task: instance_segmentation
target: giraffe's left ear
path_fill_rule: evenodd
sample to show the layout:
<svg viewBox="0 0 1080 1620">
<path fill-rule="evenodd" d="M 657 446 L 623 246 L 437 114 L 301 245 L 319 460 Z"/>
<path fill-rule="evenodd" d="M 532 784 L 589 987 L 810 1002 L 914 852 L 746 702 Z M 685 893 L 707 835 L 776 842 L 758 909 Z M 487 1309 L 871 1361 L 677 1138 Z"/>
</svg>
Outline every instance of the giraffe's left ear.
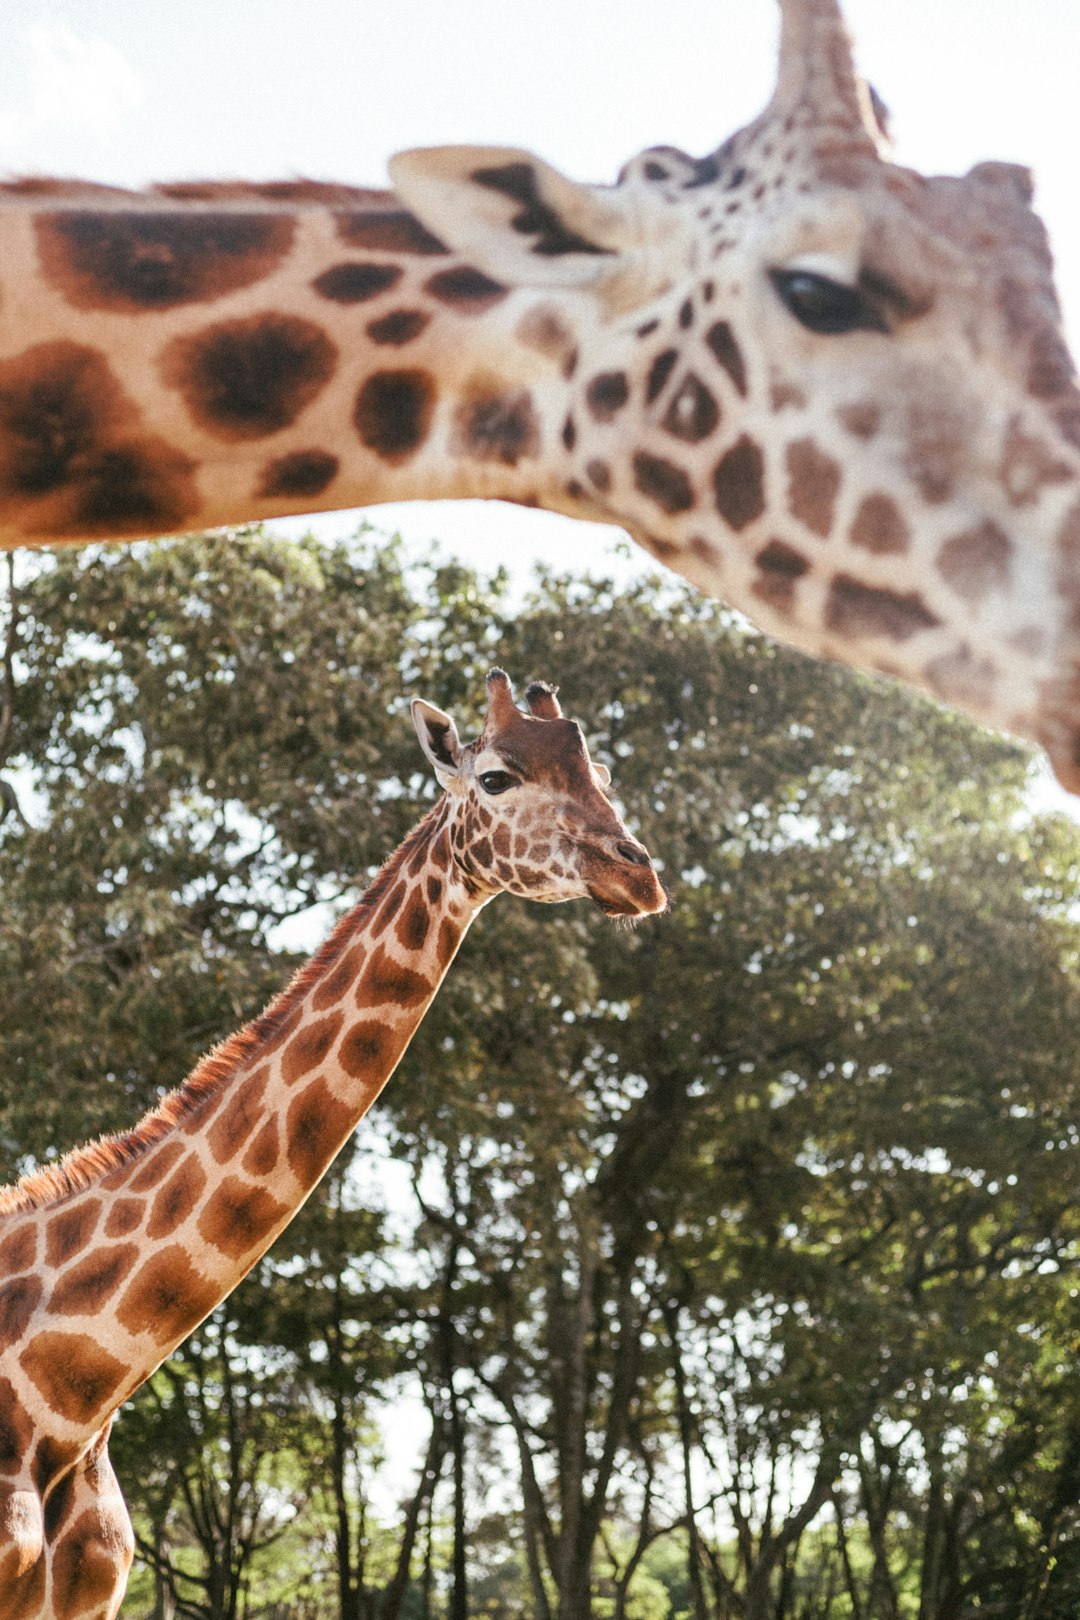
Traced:
<svg viewBox="0 0 1080 1620">
<path fill-rule="evenodd" d="M 411 704 L 412 719 L 423 750 L 434 769 L 437 778 L 444 789 L 457 773 L 461 759 L 461 746 L 455 723 L 451 717 L 433 705 L 419 698 L 413 698 Z"/>
<path fill-rule="evenodd" d="M 615 279 L 624 271 L 622 256 L 642 244 L 641 212 L 616 190 L 578 184 L 524 150 L 498 147 L 449 146 L 408 151 L 391 158 L 389 168 L 396 192 L 427 228 L 476 266 L 510 286 L 587 287 Z"/>
</svg>

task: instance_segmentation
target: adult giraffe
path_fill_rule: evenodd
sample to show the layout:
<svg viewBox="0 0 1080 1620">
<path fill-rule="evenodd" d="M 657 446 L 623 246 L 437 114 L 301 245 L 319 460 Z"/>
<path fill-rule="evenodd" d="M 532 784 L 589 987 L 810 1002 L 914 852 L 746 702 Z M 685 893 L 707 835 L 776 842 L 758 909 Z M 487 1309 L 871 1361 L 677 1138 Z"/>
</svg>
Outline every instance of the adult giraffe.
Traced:
<svg viewBox="0 0 1080 1620">
<path fill-rule="evenodd" d="M 644 847 L 631 838 L 604 793 L 606 771 L 592 763 L 578 725 L 562 716 L 553 689 L 536 682 L 527 689 L 528 716 L 518 709 L 503 671 L 488 676 L 489 707 L 480 739 L 463 747 L 451 717 L 416 699 L 412 708 L 421 743 L 446 793 L 386 863 L 368 892 L 265 1013 L 206 1057 L 185 1082 L 131 1132 L 95 1144 L 0 1194 L 0 1620 L 110 1620 L 123 1596 L 132 1550 L 130 1523 L 105 1450 L 113 1412 L 243 1277 L 292 1217 L 386 1082 L 430 1004 L 469 924 L 489 899 L 503 890 L 548 903 L 589 895 L 609 916 L 642 917 L 665 909 L 666 898 Z"/>
<path fill-rule="evenodd" d="M 800 648 L 893 675 L 1046 747 L 1061 782 L 1080 790 L 1080 396 L 1062 336 L 1046 241 L 1024 169 L 981 163 L 964 178 L 925 178 L 891 163 L 869 94 L 855 72 L 837 0 L 784 0 L 779 85 L 763 115 L 704 159 L 657 147 L 628 163 L 613 188 L 575 184 L 524 151 L 461 147 L 406 153 L 391 164 L 396 195 L 329 186 L 168 186 L 141 195 L 31 180 L 0 191 L 0 533 L 7 545 L 141 534 L 404 498 L 490 495 L 621 524 L 665 563 Z"/>
</svg>

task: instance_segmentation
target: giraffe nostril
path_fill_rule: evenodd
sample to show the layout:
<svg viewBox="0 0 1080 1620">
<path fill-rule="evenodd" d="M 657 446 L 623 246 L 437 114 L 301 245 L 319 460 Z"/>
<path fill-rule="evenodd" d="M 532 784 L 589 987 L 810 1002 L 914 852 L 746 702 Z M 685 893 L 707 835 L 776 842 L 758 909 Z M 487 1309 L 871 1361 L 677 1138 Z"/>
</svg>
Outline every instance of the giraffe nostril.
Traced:
<svg viewBox="0 0 1080 1620">
<path fill-rule="evenodd" d="M 651 865 L 651 859 L 646 849 L 642 845 L 629 841 L 620 841 L 615 846 L 618 854 L 624 859 L 633 864 L 647 867 Z"/>
</svg>

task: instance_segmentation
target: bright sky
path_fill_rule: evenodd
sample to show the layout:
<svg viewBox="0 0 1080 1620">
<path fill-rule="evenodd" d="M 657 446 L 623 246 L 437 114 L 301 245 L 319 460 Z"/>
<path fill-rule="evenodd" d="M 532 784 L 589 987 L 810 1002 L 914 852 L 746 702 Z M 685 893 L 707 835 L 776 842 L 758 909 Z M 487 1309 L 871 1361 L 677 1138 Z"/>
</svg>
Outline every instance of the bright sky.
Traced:
<svg viewBox="0 0 1080 1620">
<path fill-rule="evenodd" d="M 465 140 L 530 147 L 580 180 L 610 181 L 624 160 L 645 146 L 666 143 L 701 155 L 758 112 L 772 89 L 778 9 L 773 0 L 307 0 L 8 0 L 0 8 L 0 170 L 74 175 L 126 185 L 177 177 L 277 178 L 302 175 L 381 185 L 388 155 L 402 147 Z M 956 172 L 990 156 L 1029 163 L 1038 177 L 1038 201 L 1057 251 L 1060 287 L 1076 344 L 1080 337 L 1080 225 L 1073 157 L 1080 137 L 1076 84 L 1080 60 L 1080 3 L 1062 0 L 847 0 L 862 69 L 892 109 L 899 159 L 929 171 Z M 600 560 L 615 531 L 489 503 L 433 503 L 375 510 L 374 519 L 419 541 L 436 536 L 481 566 L 542 555 L 560 566 Z M 348 522 L 332 517 L 325 528 L 340 534 Z"/>
</svg>

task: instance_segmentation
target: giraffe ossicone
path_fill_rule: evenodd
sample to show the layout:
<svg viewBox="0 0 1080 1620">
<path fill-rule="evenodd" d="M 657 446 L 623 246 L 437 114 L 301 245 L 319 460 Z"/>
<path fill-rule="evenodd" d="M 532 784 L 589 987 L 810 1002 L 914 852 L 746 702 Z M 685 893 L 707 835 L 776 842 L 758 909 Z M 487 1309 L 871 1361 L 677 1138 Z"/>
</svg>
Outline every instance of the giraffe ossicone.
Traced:
<svg viewBox="0 0 1080 1620">
<path fill-rule="evenodd" d="M 800 649 L 895 676 L 975 716 L 1044 745 L 1063 784 L 1080 789 L 1080 394 L 1062 332 L 1048 246 L 1024 169 L 983 162 L 962 178 L 925 177 L 892 162 L 876 104 L 856 72 L 838 0 L 784 0 L 777 91 L 761 116 L 702 159 L 660 146 L 629 161 L 613 186 L 581 185 L 517 148 L 454 147 L 401 154 L 390 166 L 397 194 L 321 185 L 170 185 L 142 194 L 34 180 L 0 187 L 0 539 L 8 545 L 136 535 L 403 499 L 489 496 L 621 525 L 662 562 Z"/>
<path fill-rule="evenodd" d="M 90 1145 L 0 1194 L 0 1620 L 112 1620 L 122 1599 L 133 1549 L 130 1521 L 107 1454 L 108 1433 L 115 1411 L 262 1256 L 299 1208 L 393 1072 L 477 912 L 500 890 L 548 903 L 588 896 L 612 917 L 642 918 L 665 910 L 666 897 L 646 849 L 630 835 L 606 794 L 607 771 L 591 760 L 579 725 L 562 715 L 554 688 L 536 682 L 526 690 L 527 714 L 517 707 L 507 675 L 495 669 L 487 678 L 488 709 L 480 737 L 465 746 L 450 715 L 415 699 L 412 714 L 421 743 L 445 791 L 318 952 L 260 1017 L 220 1045 L 134 1131 Z"/>
</svg>

